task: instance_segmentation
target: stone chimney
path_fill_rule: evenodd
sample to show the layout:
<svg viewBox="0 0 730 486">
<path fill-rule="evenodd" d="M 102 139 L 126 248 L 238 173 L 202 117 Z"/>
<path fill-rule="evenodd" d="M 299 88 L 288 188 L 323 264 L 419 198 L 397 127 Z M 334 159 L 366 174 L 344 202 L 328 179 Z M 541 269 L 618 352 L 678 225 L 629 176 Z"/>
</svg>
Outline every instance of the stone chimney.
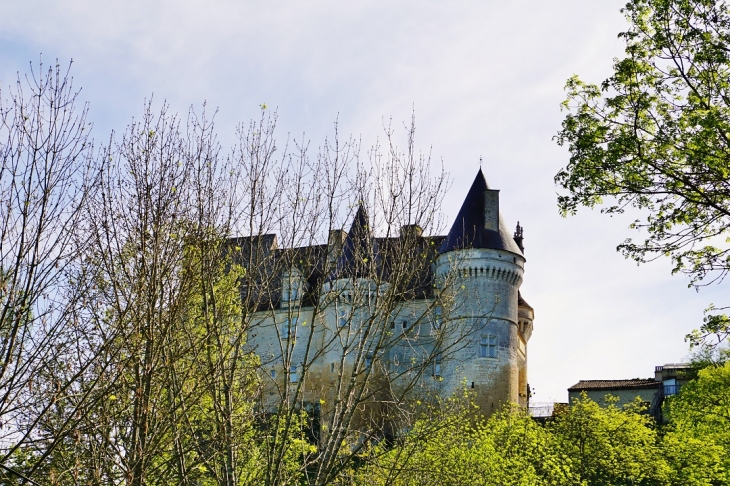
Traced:
<svg viewBox="0 0 730 486">
<path fill-rule="evenodd" d="M 486 189 L 484 192 L 484 228 L 493 231 L 499 231 L 499 190 Z"/>
<path fill-rule="evenodd" d="M 328 240 L 328 263 L 331 264 L 335 263 L 339 258 L 342 253 L 342 248 L 348 234 L 343 230 L 338 229 L 336 230 L 330 230 Z"/>
<path fill-rule="evenodd" d="M 335 230 L 330 230 L 328 240 L 328 245 L 337 249 L 341 249 L 342 246 L 348 234 L 343 230 L 337 229 Z"/>
</svg>

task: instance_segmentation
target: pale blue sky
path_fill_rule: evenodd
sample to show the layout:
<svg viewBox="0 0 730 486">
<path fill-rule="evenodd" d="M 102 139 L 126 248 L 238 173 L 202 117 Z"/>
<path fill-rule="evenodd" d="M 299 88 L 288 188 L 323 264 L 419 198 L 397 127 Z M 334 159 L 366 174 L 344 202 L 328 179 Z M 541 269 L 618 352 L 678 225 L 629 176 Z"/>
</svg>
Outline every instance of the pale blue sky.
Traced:
<svg viewBox="0 0 730 486">
<path fill-rule="evenodd" d="M 688 352 L 683 336 L 701 323 L 702 309 L 728 292 L 727 284 L 695 293 L 681 276 L 672 277 L 666 260 L 638 267 L 615 252 L 615 246 L 629 236 L 631 217 L 606 218 L 591 210 L 564 220 L 557 214 L 553 176 L 567 161 L 567 151 L 550 140 L 560 127 L 564 82 L 572 73 L 597 83 L 610 73 L 611 59 L 622 54 L 622 46 L 616 35 L 626 25 L 619 11 L 624 0 L 410 1 L 216 1 L 164 0 L 88 1 L 0 0 L 0 83 L 4 88 L 42 54 L 46 62 L 74 60 L 73 76 L 90 106 L 96 139 L 105 139 L 111 129 L 120 130 L 141 112 L 144 98 L 167 99 L 174 110 L 184 113 L 191 104 L 218 107 L 217 123 L 223 143 L 232 138 L 235 124 L 258 116 L 261 102 L 278 109 L 281 134 L 306 132 L 315 149 L 339 115 L 341 132 L 361 137 L 365 148 L 381 134 L 383 117 L 405 123 L 415 107 L 420 145 L 442 160 L 454 179 L 444 209 L 450 225 L 479 166 L 479 156 L 490 185 L 501 190 L 501 209 L 510 227 L 519 220 L 524 227 L 527 263 L 523 294 L 536 311 L 535 331 L 529 345 L 529 381 L 536 391 L 535 401 L 567 400 L 567 388 L 582 379 L 651 377 L 655 365 L 682 360 Z"/>
</svg>

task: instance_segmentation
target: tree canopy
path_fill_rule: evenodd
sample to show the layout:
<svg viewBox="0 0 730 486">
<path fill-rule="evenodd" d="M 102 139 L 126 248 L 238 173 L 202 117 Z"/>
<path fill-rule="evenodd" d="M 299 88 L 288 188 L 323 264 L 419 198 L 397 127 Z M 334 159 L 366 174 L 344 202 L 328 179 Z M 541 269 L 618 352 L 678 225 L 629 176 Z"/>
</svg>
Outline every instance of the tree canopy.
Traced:
<svg viewBox="0 0 730 486">
<path fill-rule="evenodd" d="M 566 82 L 567 98 L 563 105 L 568 112 L 556 137 L 556 142 L 570 150 L 570 162 L 554 176 L 556 184 L 565 191 L 557 199 L 563 215 L 573 214 L 581 207 L 601 206 L 605 214 L 623 213 L 627 208 L 636 208 L 641 215 L 630 227 L 644 231 L 645 241 L 625 240 L 617 249 L 640 263 L 666 255 L 672 259 L 674 272 L 689 275 L 691 286 L 697 287 L 722 282 L 730 270 L 730 12 L 726 2 L 711 0 L 631 0 L 622 11 L 629 24 L 628 30 L 618 35 L 625 41 L 625 57 L 615 60 L 612 75 L 599 85 L 585 83 L 575 75 Z M 722 310 L 728 308 L 726 301 L 718 306 L 710 305 L 702 327 L 688 336 L 695 345 L 713 336 L 721 341 L 729 335 L 730 322 Z"/>
</svg>

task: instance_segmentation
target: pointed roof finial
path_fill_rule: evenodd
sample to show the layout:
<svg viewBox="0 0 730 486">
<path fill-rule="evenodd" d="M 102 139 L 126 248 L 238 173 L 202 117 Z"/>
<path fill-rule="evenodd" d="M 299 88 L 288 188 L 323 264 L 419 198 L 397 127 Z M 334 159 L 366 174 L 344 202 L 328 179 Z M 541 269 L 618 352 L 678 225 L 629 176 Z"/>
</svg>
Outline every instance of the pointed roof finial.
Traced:
<svg viewBox="0 0 730 486">
<path fill-rule="evenodd" d="M 483 160 L 481 154 L 480 157 L 480 169 L 481 171 Z"/>
<path fill-rule="evenodd" d="M 523 229 L 518 220 L 515 232 L 513 236 L 513 238 L 520 249 L 523 253 L 524 255 L 523 236 Z"/>
</svg>

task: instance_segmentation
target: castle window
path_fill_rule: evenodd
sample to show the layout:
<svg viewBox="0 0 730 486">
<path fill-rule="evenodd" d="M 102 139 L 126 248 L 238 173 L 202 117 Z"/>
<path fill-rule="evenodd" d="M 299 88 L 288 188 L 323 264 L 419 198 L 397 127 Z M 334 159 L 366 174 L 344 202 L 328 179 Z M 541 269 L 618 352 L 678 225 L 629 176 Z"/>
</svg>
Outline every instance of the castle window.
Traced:
<svg viewBox="0 0 730 486">
<path fill-rule="evenodd" d="M 407 320 L 403 320 L 402 323 L 402 327 L 405 331 L 408 327 L 408 322 Z"/>
<path fill-rule="evenodd" d="M 442 314 L 442 310 L 440 307 L 436 307 L 433 312 L 432 329 L 435 331 L 439 330 L 441 326 Z"/>
<path fill-rule="evenodd" d="M 276 371 L 275 369 L 271 369 L 270 371 L 270 375 L 272 379 L 276 378 Z"/>
<path fill-rule="evenodd" d="M 335 371 L 335 363 L 333 363 L 335 362 L 331 363 L 331 368 L 330 366 L 331 370 L 330 368 L 331 373 L 334 373 Z"/>
<path fill-rule="evenodd" d="M 372 358 L 371 356 L 367 356 L 365 359 L 365 369 L 370 369 L 370 368 L 372 365 Z"/>
<path fill-rule="evenodd" d="M 282 303 L 298 303 L 301 296 L 299 290 L 303 288 L 306 289 L 306 283 L 301 280 L 297 271 L 293 270 L 292 272 L 284 274 L 282 278 Z"/>
<path fill-rule="evenodd" d="M 497 358 L 497 337 L 494 335 L 481 335 L 479 357 L 484 358 Z"/>
<path fill-rule="evenodd" d="M 297 366 L 290 366 L 289 368 L 289 372 L 290 382 L 293 383 L 297 383 L 298 381 L 298 370 Z"/>
<path fill-rule="evenodd" d="M 296 338 L 297 317 L 294 317 L 287 320 L 282 326 L 281 331 L 281 335 L 282 339 Z"/>
<path fill-rule="evenodd" d="M 347 311 L 345 310 L 342 310 L 338 311 L 338 327 L 344 327 L 347 325 L 348 315 Z"/>
<path fill-rule="evenodd" d="M 434 359 L 433 370 L 433 377 L 436 378 L 440 378 L 441 376 L 441 355 L 437 355 Z"/>
</svg>

